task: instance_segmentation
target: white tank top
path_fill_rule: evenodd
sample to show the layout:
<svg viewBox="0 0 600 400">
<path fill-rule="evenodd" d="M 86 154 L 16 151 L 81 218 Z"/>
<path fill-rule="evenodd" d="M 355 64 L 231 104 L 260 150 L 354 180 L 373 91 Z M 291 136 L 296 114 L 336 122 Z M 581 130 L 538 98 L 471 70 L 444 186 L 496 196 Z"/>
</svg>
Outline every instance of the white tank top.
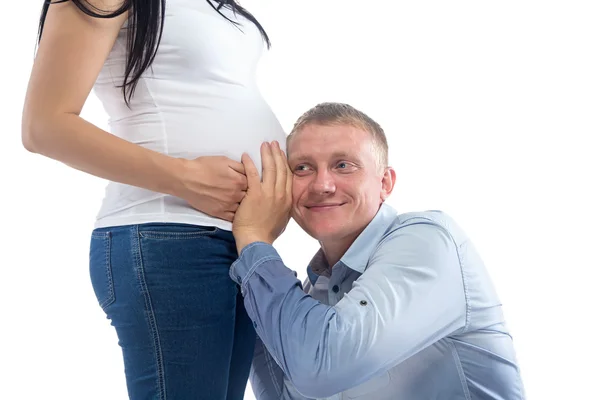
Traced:
<svg viewBox="0 0 600 400">
<path fill-rule="evenodd" d="M 223 155 L 240 162 L 242 152 L 248 152 L 260 171 L 260 143 L 277 139 L 285 150 L 285 132 L 260 93 L 255 80 L 257 64 L 266 47 L 260 32 L 252 22 L 224 7 L 220 11 L 241 25 L 236 26 L 221 16 L 204 0 L 167 0 L 163 36 L 153 63 L 139 81 L 129 109 L 125 105 L 121 89 L 117 87 L 123 81 L 126 52 L 126 31 L 124 26 L 94 86 L 94 92 L 102 103 L 109 117 L 109 129 L 113 134 L 138 145 L 175 157 L 193 159 L 202 156 Z M 124 184 L 109 182 L 95 225 L 100 227 L 157 222 L 183 223 L 210 226 L 231 230 L 231 223 L 205 214 L 191 207 L 182 199 Z"/>
</svg>

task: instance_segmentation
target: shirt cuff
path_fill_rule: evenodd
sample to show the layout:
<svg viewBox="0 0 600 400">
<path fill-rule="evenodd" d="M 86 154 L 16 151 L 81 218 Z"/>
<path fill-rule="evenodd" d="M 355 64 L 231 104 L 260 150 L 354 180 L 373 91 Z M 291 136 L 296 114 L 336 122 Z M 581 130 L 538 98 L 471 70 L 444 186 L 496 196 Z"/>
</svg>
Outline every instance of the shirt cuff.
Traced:
<svg viewBox="0 0 600 400">
<path fill-rule="evenodd" d="M 278 260 L 282 262 L 281 258 L 273 246 L 264 242 L 255 242 L 248 245 L 243 248 L 238 259 L 231 265 L 229 273 L 230 277 L 241 286 L 242 295 L 245 295 L 247 283 L 250 277 L 259 266 L 265 262 L 273 260 Z"/>
</svg>

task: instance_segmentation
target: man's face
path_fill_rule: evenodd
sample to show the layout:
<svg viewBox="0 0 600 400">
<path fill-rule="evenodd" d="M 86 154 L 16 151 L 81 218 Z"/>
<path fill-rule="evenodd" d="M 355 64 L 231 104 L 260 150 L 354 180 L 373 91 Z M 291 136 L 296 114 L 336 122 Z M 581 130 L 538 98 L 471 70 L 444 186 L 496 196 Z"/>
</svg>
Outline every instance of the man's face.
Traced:
<svg viewBox="0 0 600 400">
<path fill-rule="evenodd" d="M 359 128 L 347 125 L 338 125 L 328 126 L 309 124 L 293 135 L 288 146 L 287 151 L 290 167 L 294 174 L 292 191 L 293 201 L 292 215 L 295 220 L 309 235 L 322 242 L 345 240 L 353 241 L 375 216 L 382 202 L 391 192 L 396 178 L 393 170 L 381 167 L 377 162 L 377 155 L 371 134 Z"/>
</svg>

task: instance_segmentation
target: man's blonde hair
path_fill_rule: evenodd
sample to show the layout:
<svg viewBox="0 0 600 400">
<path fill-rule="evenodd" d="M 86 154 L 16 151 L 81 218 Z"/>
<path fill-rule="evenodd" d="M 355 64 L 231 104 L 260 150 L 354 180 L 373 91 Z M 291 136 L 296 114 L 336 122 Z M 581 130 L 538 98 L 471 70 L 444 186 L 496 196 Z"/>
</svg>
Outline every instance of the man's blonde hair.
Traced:
<svg viewBox="0 0 600 400">
<path fill-rule="evenodd" d="M 311 124 L 328 126 L 337 125 L 348 125 L 369 132 L 372 138 L 374 147 L 377 154 L 377 160 L 379 168 L 386 168 L 388 165 L 388 143 L 384 131 L 380 125 L 366 114 L 347 104 L 332 102 L 324 102 L 315 106 L 301 115 L 295 123 L 290 134 L 287 137 L 286 142 L 288 146 L 295 134 L 306 126 Z"/>
</svg>

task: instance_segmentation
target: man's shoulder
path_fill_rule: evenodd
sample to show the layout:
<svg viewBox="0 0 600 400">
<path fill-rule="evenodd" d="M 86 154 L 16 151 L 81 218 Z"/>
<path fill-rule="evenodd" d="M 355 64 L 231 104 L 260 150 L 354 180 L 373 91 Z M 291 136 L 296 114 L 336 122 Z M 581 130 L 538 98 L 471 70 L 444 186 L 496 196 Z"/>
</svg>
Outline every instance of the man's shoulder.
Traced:
<svg viewBox="0 0 600 400">
<path fill-rule="evenodd" d="M 452 216 L 443 210 L 425 210 L 421 211 L 413 211 L 397 212 L 394 222 L 390 227 L 392 229 L 397 229 L 417 224 L 423 224 L 436 225 L 446 229 L 453 225 L 457 224 L 456 223 Z"/>
<path fill-rule="evenodd" d="M 424 210 L 420 211 L 413 211 L 397 212 L 397 221 L 408 221 L 412 219 L 425 219 L 435 221 L 447 219 L 452 219 L 449 214 L 442 210 Z"/>
<path fill-rule="evenodd" d="M 381 241 L 389 240 L 396 236 L 401 236 L 406 229 L 416 230 L 415 229 L 421 230 L 425 233 L 430 232 L 434 234 L 436 230 L 441 229 L 454 239 L 454 242 L 461 243 L 468 239 L 466 234 L 455 219 L 446 211 L 433 209 L 433 210 L 396 212 L 396 215 L 393 221 L 389 226 L 385 235 L 381 239 Z"/>
</svg>

